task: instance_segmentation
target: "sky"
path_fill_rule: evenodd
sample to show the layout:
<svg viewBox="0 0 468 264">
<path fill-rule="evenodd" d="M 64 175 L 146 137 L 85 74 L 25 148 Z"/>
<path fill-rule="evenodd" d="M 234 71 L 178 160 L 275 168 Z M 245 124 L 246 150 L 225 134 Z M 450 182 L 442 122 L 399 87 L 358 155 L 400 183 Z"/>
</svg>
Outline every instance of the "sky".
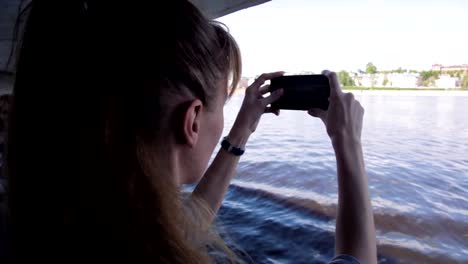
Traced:
<svg viewBox="0 0 468 264">
<path fill-rule="evenodd" d="M 356 71 L 360 69 L 365 70 L 365 65 L 369 62 L 374 63 L 379 70 L 389 70 L 401 67 L 406 69 L 429 70 L 434 63 L 449 65 L 468 64 L 468 0 L 405 0 L 275 0 L 247 9 L 217 19 L 225 24 L 240 46 L 243 62 L 243 76 L 253 77 L 263 72 L 282 70 L 289 72 L 312 71 L 318 74 L 322 69 Z"/>
</svg>

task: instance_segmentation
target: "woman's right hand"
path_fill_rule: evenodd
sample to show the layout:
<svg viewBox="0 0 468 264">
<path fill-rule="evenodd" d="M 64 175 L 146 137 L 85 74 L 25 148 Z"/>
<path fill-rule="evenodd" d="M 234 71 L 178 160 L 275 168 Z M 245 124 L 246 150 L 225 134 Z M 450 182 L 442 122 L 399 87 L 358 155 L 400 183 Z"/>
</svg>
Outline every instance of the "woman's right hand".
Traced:
<svg viewBox="0 0 468 264">
<path fill-rule="evenodd" d="M 329 78 L 330 86 L 330 92 L 329 107 L 327 111 L 316 108 L 311 109 L 307 112 L 312 116 L 320 118 L 324 123 L 326 127 L 328 135 L 329 135 L 333 143 L 337 143 L 337 141 L 341 141 L 360 144 L 364 109 L 358 101 L 354 99 L 354 95 L 351 93 L 343 93 L 340 86 L 336 73 L 325 70 L 321 73 Z"/>
<path fill-rule="evenodd" d="M 335 254 L 340 255 L 344 254 L 353 256 L 363 263 L 376 264 L 377 260 L 375 228 L 371 202 L 368 187 L 368 183 L 361 143 L 361 134 L 364 109 L 351 93 L 343 93 L 340 86 L 335 72 L 324 71 L 323 74 L 329 78 L 330 86 L 330 101 L 328 110 L 310 109 L 308 114 L 323 119 L 334 148 L 337 164 L 338 194 L 338 202 L 335 237 Z"/>
</svg>

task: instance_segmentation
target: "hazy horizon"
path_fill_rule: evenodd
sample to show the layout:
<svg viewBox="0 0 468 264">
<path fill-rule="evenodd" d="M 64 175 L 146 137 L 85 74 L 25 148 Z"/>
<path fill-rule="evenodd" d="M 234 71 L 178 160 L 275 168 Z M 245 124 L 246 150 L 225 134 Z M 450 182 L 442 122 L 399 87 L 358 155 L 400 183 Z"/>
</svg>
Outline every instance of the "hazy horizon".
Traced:
<svg viewBox="0 0 468 264">
<path fill-rule="evenodd" d="M 465 28 L 468 24 L 468 1 L 455 0 L 439 1 L 429 1 L 415 0 L 410 3 L 399 0 L 395 1 L 381 0 L 338 0 L 322 1 L 274 0 L 264 4 L 228 15 L 218 19 L 227 25 L 231 33 L 239 43 L 243 57 L 243 76 L 254 76 L 266 71 L 284 70 L 290 72 L 308 71 L 319 72 L 323 69 L 357 71 L 358 69 L 365 70 L 365 65 L 369 62 L 374 63 L 379 70 L 391 70 L 399 67 L 417 70 L 429 70 L 433 64 L 455 65 L 468 63 L 468 35 Z"/>
</svg>

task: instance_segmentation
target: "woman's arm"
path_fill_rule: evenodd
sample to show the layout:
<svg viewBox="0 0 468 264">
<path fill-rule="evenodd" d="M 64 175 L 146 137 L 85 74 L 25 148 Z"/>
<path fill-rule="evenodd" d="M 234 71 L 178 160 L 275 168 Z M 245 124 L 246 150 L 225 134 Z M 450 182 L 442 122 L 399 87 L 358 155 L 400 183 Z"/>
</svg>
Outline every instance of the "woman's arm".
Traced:
<svg viewBox="0 0 468 264">
<path fill-rule="evenodd" d="M 330 98 L 330 105 L 328 111 L 323 111 L 319 109 L 312 109 L 308 112 L 313 116 L 321 118 L 325 125 L 332 142 L 337 162 L 338 188 L 339 193 L 336 226 L 336 255 L 345 254 L 353 256 L 363 263 L 368 264 L 377 263 L 375 231 L 373 215 L 368 188 L 367 175 L 365 169 L 361 143 L 362 122 L 364 111 L 360 104 L 351 93 L 342 93 L 336 74 L 332 72 L 325 71 L 323 72 L 330 80 L 331 91 Z"/>
<path fill-rule="evenodd" d="M 208 207 L 209 213 L 208 225 L 211 223 L 220 207 L 224 197 L 224 195 L 235 173 L 236 168 L 240 159 L 240 156 L 236 156 L 221 148 L 213 161 L 192 193 L 192 199 L 198 199 L 205 203 Z M 250 135 L 246 133 L 239 133 L 234 130 L 228 136 L 230 143 L 234 146 L 245 148 L 245 145 Z"/>
<path fill-rule="evenodd" d="M 244 149 L 250 135 L 255 131 L 261 117 L 263 113 L 272 112 L 279 115 L 279 110 L 273 110 L 267 106 L 281 97 L 283 90 L 277 90 L 267 97 L 262 96 L 270 91 L 268 85 L 261 86 L 268 80 L 283 75 L 283 72 L 275 72 L 273 73 L 263 74 L 250 86 L 246 90 L 244 100 L 234 124 L 228 136 L 228 141 L 234 146 Z M 220 207 L 226 191 L 234 174 L 240 158 L 222 149 L 221 149 L 192 193 L 192 199 L 197 199 L 205 202 L 212 212 L 211 219 L 207 220 L 211 223 Z"/>
<path fill-rule="evenodd" d="M 360 142 L 355 142 L 351 139 L 341 138 L 343 139 L 335 139 L 333 143 L 337 162 L 338 184 L 339 199 L 338 204 L 338 210 L 336 224 L 336 254 L 348 254 L 354 256 L 363 263 L 377 263 L 375 232 L 373 214 L 369 196 L 367 176 L 364 166 L 362 148 Z"/>
</svg>

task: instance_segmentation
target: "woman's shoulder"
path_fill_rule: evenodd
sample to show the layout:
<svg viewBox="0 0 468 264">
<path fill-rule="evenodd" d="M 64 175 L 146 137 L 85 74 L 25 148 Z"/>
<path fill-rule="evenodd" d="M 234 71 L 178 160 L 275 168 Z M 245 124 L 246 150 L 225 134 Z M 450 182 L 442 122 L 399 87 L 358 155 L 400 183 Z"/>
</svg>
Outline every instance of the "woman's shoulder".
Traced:
<svg viewBox="0 0 468 264">
<path fill-rule="evenodd" d="M 328 263 L 331 264 L 360 264 L 360 262 L 355 258 L 349 255 L 339 255 L 335 257 Z"/>
</svg>

